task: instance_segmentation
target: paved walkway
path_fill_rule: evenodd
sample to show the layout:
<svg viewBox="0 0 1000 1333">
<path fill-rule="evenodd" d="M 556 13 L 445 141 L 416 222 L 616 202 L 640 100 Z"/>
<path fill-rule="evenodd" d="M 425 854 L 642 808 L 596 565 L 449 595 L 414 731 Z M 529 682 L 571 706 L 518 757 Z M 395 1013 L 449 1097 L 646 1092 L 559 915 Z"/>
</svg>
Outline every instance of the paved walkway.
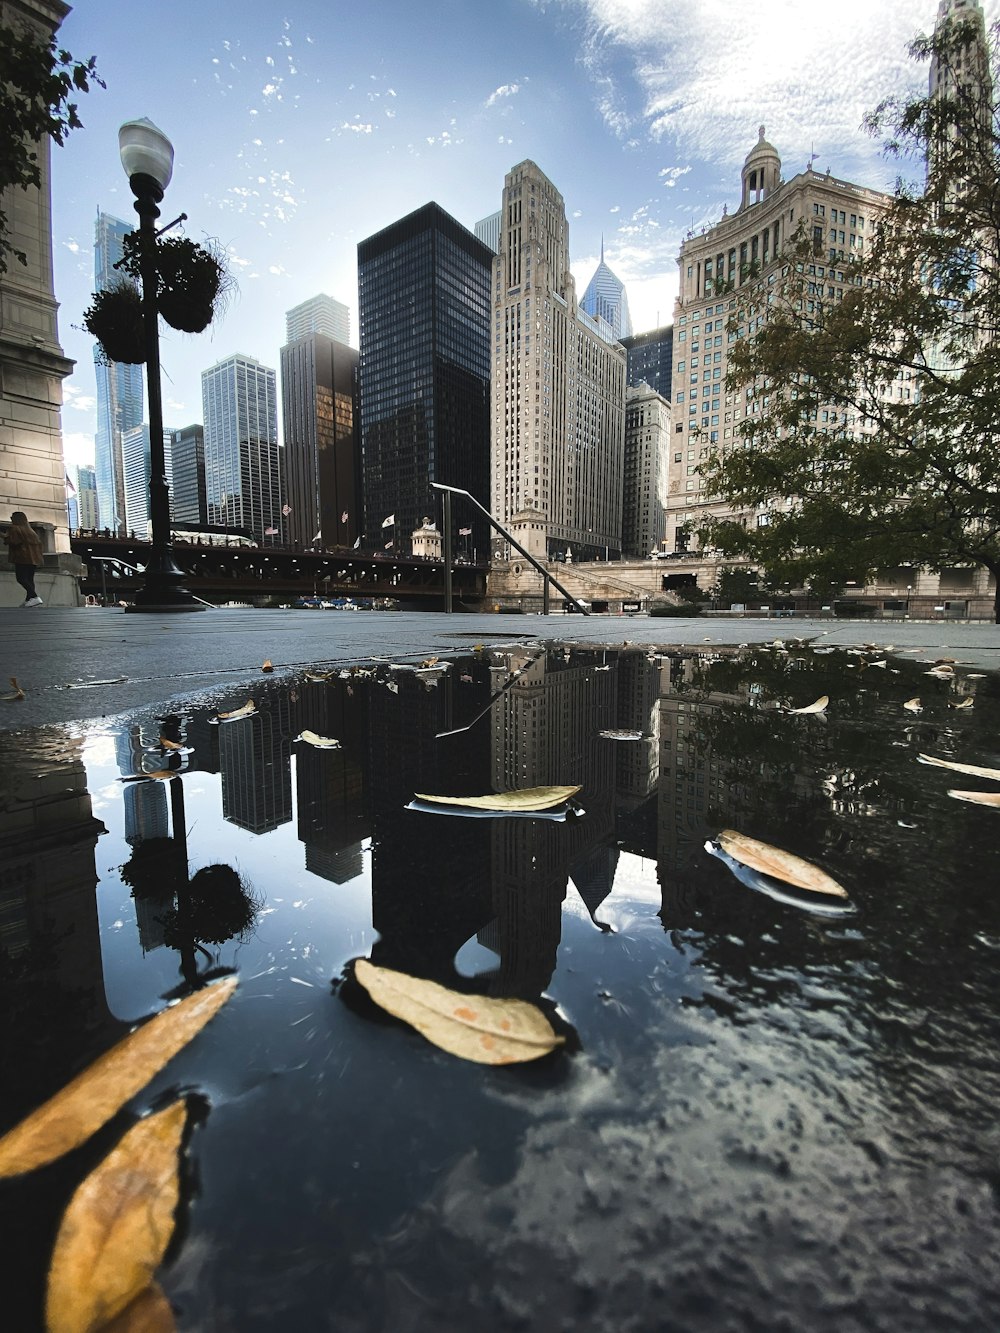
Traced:
<svg viewBox="0 0 1000 1333">
<path fill-rule="evenodd" d="M 1000 627 L 986 624 L 694 618 L 676 619 L 562 615 L 541 616 L 254 610 L 221 610 L 179 615 L 131 614 L 118 610 L 45 608 L 0 609 L 0 694 L 6 693 L 6 679 L 14 675 L 28 696 L 20 703 L 0 702 L 0 731 L 99 717 L 259 679 L 261 662 L 270 658 L 277 674 L 311 665 L 348 665 L 375 657 L 406 660 L 428 655 L 456 655 L 478 643 L 493 645 L 513 641 L 563 640 L 583 644 L 617 646 L 627 643 L 666 646 L 756 643 L 799 636 L 828 644 L 921 647 L 990 669 L 1000 669 Z"/>
</svg>

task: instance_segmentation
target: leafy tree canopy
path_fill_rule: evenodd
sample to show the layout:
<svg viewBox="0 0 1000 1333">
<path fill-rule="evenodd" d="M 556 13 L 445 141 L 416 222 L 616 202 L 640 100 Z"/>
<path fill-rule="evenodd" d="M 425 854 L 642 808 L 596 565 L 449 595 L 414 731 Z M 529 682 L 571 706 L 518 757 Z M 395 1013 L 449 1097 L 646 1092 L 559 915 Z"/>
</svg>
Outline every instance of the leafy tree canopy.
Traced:
<svg viewBox="0 0 1000 1333">
<path fill-rule="evenodd" d="M 701 542 L 753 560 L 773 579 L 808 586 L 821 596 L 895 566 L 979 565 L 1000 576 L 1000 303 L 1000 142 L 985 52 L 974 19 L 955 20 L 911 44 L 911 56 L 932 63 L 938 74 L 938 96 L 884 101 L 866 120 L 867 130 L 883 138 L 888 153 L 927 168 L 919 188 L 901 180 L 864 251 L 832 252 L 803 228 L 773 265 L 739 287 L 729 327 L 740 336 L 730 356 L 726 389 L 754 408 L 702 467 L 710 491 L 726 501 L 733 517 L 709 519 L 699 531 Z M 964 77 L 977 72 L 980 52 L 985 79 Z M 998 36 L 994 29 L 989 49 L 995 58 Z"/>
<path fill-rule="evenodd" d="M 75 92 L 88 92 L 92 82 L 105 86 L 96 71 L 95 58 L 77 62 L 68 51 L 58 48 L 54 37 L 47 41 L 31 28 L 0 23 L 0 148 L 0 192 L 12 187 L 24 189 L 41 184 L 38 144 L 47 136 L 62 145 L 70 130 L 81 127 L 77 104 L 71 99 Z M 0 210 L 0 274 L 6 272 L 9 255 L 26 264 L 26 255 L 10 243 L 6 212 Z"/>
</svg>

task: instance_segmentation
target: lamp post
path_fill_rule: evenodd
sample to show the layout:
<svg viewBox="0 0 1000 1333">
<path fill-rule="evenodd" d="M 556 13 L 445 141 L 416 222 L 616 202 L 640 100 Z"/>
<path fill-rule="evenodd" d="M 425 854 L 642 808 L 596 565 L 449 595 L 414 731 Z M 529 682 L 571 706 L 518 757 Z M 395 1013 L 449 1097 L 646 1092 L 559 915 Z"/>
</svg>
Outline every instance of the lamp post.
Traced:
<svg viewBox="0 0 1000 1333">
<path fill-rule="evenodd" d="M 155 220 L 159 215 L 158 205 L 171 178 L 174 153 L 169 139 L 146 118 L 124 123 L 119 130 L 120 158 L 135 198 L 134 207 L 139 216 L 141 285 L 147 377 L 150 454 L 149 494 L 151 529 L 151 547 L 144 574 L 144 585 L 131 609 L 138 611 L 199 611 L 203 607 L 182 585 L 184 574 L 173 559 L 170 531 L 169 492 L 165 472 L 158 331 L 156 236 Z"/>
</svg>

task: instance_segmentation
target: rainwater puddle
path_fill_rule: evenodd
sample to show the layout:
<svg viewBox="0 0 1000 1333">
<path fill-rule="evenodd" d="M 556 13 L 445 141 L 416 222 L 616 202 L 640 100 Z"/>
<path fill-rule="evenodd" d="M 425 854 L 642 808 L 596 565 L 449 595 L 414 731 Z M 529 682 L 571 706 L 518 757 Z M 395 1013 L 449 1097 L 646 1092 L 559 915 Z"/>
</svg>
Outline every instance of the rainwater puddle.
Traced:
<svg viewBox="0 0 1000 1333">
<path fill-rule="evenodd" d="M 176 1233 L 158 1275 L 181 1330 L 615 1330 L 980 1330 L 992 1326 L 1000 1277 L 1000 893 L 1000 811 L 949 797 L 949 789 L 1000 792 L 1000 783 L 919 762 L 919 754 L 1000 770 L 1000 681 L 955 664 L 952 678 L 926 677 L 930 661 L 796 648 L 664 655 L 521 645 L 473 653 L 424 670 L 385 663 L 326 679 L 261 679 L 253 714 L 214 725 L 211 718 L 248 702 L 246 693 L 95 725 L 0 735 L 0 996 L 4 1008 L 0 1132 L 11 1127 L 170 998 L 235 972 L 239 989 L 211 1023 L 82 1147 L 52 1165 L 0 1185 L 3 1289 L 11 1329 L 41 1329 L 47 1269 L 66 1201 L 141 1115 L 186 1097 L 190 1117 Z M 542 1009 L 565 1042 L 543 1059 L 498 1068 L 457 1059 L 377 1007 L 352 975 L 358 958 L 474 996 L 517 997 Z M 730 828 L 813 861 L 843 885 L 847 899 L 816 898 L 707 853 L 704 843 Z M 568 819 L 467 817 L 406 808 L 418 793 L 461 796 L 556 784 L 581 786 Z M 341 743 L 325 749 L 297 739 L 305 730 Z"/>
</svg>

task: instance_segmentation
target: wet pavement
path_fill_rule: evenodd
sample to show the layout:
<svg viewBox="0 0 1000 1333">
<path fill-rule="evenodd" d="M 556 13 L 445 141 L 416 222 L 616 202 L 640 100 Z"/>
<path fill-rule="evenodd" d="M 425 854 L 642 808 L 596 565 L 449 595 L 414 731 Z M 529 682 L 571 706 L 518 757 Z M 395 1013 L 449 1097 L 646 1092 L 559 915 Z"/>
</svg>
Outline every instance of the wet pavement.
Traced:
<svg viewBox="0 0 1000 1333">
<path fill-rule="evenodd" d="M 189 1111 L 178 1234 L 157 1274 L 182 1333 L 311 1328 L 362 1333 L 589 1330 L 601 1333 L 800 1333 L 979 1333 L 993 1327 L 1000 1280 L 1000 894 L 999 811 L 951 796 L 953 790 L 1000 791 L 1000 782 L 921 762 L 922 756 L 1000 771 L 1000 632 L 989 626 L 819 624 L 814 647 L 796 645 L 803 623 L 285 613 L 207 613 L 175 623 L 72 611 L 4 644 L 29 697 L 3 706 L 0 754 L 1 1133 L 170 998 L 234 972 L 240 984 L 227 1008 L 93 1139 L 57 1164 L 0 1187 L 0 1274 L 10 1328 L 40 1330 L 48 1261 L 65 1201 L 137 1118 L 182 1096 Z M 517 997 L 542 1009 L 565 1044 L 532 1064 L 493 1068 L 456 1059 L 374 1005 L 353 976 L 357 958 L 474 996 Z M 439 815 L 411 808 L 416 793 L 466 795 L 556 783 L 582 788 L 566 821 Z M 819 864 L 848 895 L 825 901 L 705 849 L 727 827 Z M 684 636 L 690 646 L 659 652 L 635 644 Z M 340 743 L 320 750 L 302 738 L 307 731 Z M 216 722 L 253 697 L 252 714 Z"/>
</svg>

